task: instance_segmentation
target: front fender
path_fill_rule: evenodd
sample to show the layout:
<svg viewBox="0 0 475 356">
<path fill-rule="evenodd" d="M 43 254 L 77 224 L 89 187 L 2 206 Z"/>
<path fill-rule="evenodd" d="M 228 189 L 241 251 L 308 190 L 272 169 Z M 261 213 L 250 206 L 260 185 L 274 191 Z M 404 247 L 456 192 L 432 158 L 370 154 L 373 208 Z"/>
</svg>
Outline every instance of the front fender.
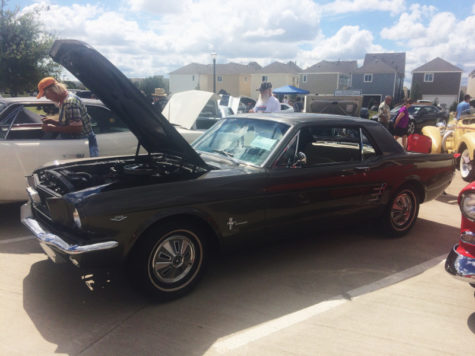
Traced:
<svg viewBox="0 0 475 356">
<path fill-rule="evenodd" d="M 209 214 L 202 210 L 191 207 L 181 207 L 174 209 L 168 209 L 165 211 L 160 211 L 153 215 L 145 222 L 139 226 L 137 228 L 134 233 L 134 238 L 130 242 L 126 248 L 126 254 L 128 254 L 142 234 L 153 226 L 167 219 L 176 218 L 193 219 L 207 225 L 217 238 L 220 244 L 222 240 L 222 235 L 217 224 Z"/>
<path fill-rule="evenodd" d="M 442 140 L 441 133 L 439 128 L 434 126 L 426 126 L 422 128 L 422 134 L 430 138 L 432 143 L 431 148 L 431 153 L 437 154 L 442 152 Z"/>
<path fill-rule="evenodd" d="M 475 141 L 475 133 L 470 133 L 470 132 L 464 134 L 461 139 L 457 146 L 457 152 L 461 153 L 463 145 L 464 146 L 469 150 L 470 159 L 472 160 L 474 159 Z"/>
</svg>

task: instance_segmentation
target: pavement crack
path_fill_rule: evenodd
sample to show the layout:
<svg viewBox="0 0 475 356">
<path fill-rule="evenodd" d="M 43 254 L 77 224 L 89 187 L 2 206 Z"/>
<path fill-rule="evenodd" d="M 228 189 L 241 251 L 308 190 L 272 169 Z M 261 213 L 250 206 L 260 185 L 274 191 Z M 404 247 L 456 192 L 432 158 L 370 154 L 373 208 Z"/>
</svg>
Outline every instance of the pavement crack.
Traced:
<svg viewBox="0 0 475 356">
<path fill-rule="evenodd" d="M 81 349 L 77 355 L 81 355 L 99 342 L 114 331 L 121 326 L 139 312 L 144 309 L 149 305 L 147 304 L 143 304 L 136 309 L 131 312 L 128 315 L 111 327 L 101 335 L 97 337 L 94 341 L 91 342 L 82 349 Z"/>
</svg>

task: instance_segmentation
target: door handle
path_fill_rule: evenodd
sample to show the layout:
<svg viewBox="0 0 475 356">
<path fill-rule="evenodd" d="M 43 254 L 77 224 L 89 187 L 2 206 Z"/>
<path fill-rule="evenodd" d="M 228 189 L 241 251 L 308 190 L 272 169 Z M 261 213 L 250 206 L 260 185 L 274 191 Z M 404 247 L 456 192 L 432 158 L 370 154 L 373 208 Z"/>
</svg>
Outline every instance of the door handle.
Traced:
<svg viewBox="0 0 475 356">
<path fill-rule="evenodd" d="M 340 172 L 340 176 L 342 177 L 344 176 L 355 175 L 356 173 L 355 169 L 345 169 Z"/>
<path fill-rule="evenodd" d="M 368 172 L 370 169 L 370 167 L 356 167 L 354 168 L 358 171 Z"/>
</svg>

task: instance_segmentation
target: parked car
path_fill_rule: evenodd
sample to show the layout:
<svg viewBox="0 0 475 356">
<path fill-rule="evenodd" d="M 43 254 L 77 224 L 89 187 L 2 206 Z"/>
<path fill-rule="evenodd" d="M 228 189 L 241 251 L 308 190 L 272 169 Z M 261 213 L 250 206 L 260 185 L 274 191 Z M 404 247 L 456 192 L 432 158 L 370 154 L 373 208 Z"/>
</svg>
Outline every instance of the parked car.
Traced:
<svg viewBox="0 0 475 356">
<path fill-rule="evenodd" d="M 454 245 L 446 260 L 445 267 L 446 271 L 456 278 L 469 283 L 471 286 L 475 287 L 475 182 L 473 182 L 468 185 L 459 193 L 458 202 L 462 215 L 460 234 L 458 243 Z"/>
<path fill-rule="evenodd" d="M 409 134 L 416 133 L 421 133 L 423 127 L 428 126 L 433 126 L 438 124 L 447 125 L 449 117 L 449 113 L 441 109 L 434 105 L 430 105 L 422 103 L 417 103 L 410 106 L 408 110 L 410 119 L 409 123 L 408 132 Z M 389 126 L 390 131 L 392 130 L 394 123 L 398 113 L 401 108 L 401 105 L 395 107 L 391 110 L 391 114 Z"/>
<path fill-rule="evenodd" d="M 367 107 L 361 107 L 360 112 L 360 117 L 363 118 L 368 119 L 369 117 L 369 111 Z"/>
<path fill-rule="evenodd" d="M 256 101 L 254 99 L 244 96 L 236 97 L 226 94 L 222 94 L 224 95 L 220 95 L 219 106 L 222 107 L 227 107 L 231 110 L 233 114 L 242 113 L 246 113 L 255 106 Z M 224 118 L 230 115 L 224 115 Z"/>
<path fill-rule="evenodd" d="M 286 103 L 282 103 L 281 102 L 280 107 L 281 112 L 294 112 L 294 108 L 290 105 Z"/>
<path fill-rule="evenodd" d="M 370 217 L 377 219 L 390 236 L 402 236 L 412 228 L 418 216 L 419 204 L 437 197 L 450 183 L 454 170 L 454 158 L 448 155 L 408 154 L 380 124 L 364 119 L 331 115 L 296 113 L 244 114 L 221 120 L 190 146 L 169 122 L 154 110 L 131 82 L 103 56 L 86 44 L 71 40 L 57 40 L 50 52 L 52 58 L 73 73 L 128 125 L 148 154 L 108 158 L 99 158 L 49 165 L 36 170 L 28 178 L 29 201 L 21 208 L 21 221 L 31 230 L 48 256 L 54 261 L 68 260 L 82 268 L 97 265 L 121 263 L 126 265 L 133 279 L 158 298 L 169 299 L 185 294 L 195 286 L 203 272 L 212 251 L 263 238 L 274 239 L 276 235 L 315 224 L 359 220 Z"/>
<path fill-rule="evenodd" d="M 211 92 L 199 90 L 190 90 L 173 94 L 162 111 L 164 116 L 188 142 L 192 142 L 222 118 L 230 115 L 230 110 L 223 111 L 223 109 L 219 104 L 220 99 L 218 95 Z"/>
<path fill-rule="evenodd" d="M 38 100 L 34 97 L 19 97 L 17 98 L 2 98 L 0 102 L 0 141 L 1 147 L 0 164 L 2 171 L 0 178 L 0 203 L 25 200 L 28 198 L 25 189 L 25 176 L 29 174 L 36 168 L 50 161 L 66 159 L 89 157 L 88 139 L 60 139 L 54 134 L 44 132 L 41 128 L 42 123 L 41 119 L 45 116 L 58 117 L 58 110 L 54 103 L 44 98 Z M 124 154 L 132 154 L 136 151 L 138 142 L 136 138 L 120 118 L 112 112 L 99 100 L 83 99 L 91 117 L 93 129 L 96 134 L 100 156 Z"/>
<path fill-rule="evenodd" d="M 345 96 L 323 95 L 305 95 L 304 102 L 304 112 L 311 113 L 321 113 L 330 114 L 345 115 L 357 117 L 360 116 L 360 112 L 362 104 L 362 96 Z"/>
<path fill-rule="evenodd" d="M 423 134 L 431 138 L 432 144 L 431 153 L 448 153 L 457 155 L 457 166 L 460 171 L 462 177 L 465 181 L 470 182 L 475 179 L 474 155 L 475 149 L 475 109 L 472 108 L 470 111 L 464 112 L 459 121 L 453 120 L 446 127 L 442 123 L 437 126 L 425 126 L 422 130 Z"/>
</svg>

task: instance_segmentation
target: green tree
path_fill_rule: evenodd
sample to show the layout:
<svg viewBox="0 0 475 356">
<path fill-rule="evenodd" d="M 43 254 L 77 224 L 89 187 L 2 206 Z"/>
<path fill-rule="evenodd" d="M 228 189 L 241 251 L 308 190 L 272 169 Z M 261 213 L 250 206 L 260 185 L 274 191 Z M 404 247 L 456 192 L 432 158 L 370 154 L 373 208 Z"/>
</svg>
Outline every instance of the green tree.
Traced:
<svg viewBox="0 0 475 356">
<path fill-rule="evenodd" d="M 157 88 L 163 88 L 168 94 L 169 85 L 169 81 L 162 76 L 151 76 L 153 77 L 148 77 L 136 82 L 138 89 L 142 91 L 148 98 L 151 98 L 152 93 L 154 93 L 156 87 Z"/>
<path fill-rule="evenodd" d="M 45 76 L 58 76 L 60 72 L 60 67 L 51 60 L 48 55 L 49 50 L 53 42 L 53 37 L 42 30 L 38 22 L 35 18 L 35 13 L 20 14 L 18 9 L 12 11 L 6 9 L 5 1 L 2 0 L 0 11 L 0 91 L 9 92 L 13 97 L 23 92 L 31 92 L 36 90 L 37 83 Z"/>
<path fill-rule="evenodd" d="M 413 84 L 410 91 L 410 96 L 413 101 L 416 101 L 422 99 L 422 95 L 419 84 L 414 84 L 413 82 Z"/>
</svg>

